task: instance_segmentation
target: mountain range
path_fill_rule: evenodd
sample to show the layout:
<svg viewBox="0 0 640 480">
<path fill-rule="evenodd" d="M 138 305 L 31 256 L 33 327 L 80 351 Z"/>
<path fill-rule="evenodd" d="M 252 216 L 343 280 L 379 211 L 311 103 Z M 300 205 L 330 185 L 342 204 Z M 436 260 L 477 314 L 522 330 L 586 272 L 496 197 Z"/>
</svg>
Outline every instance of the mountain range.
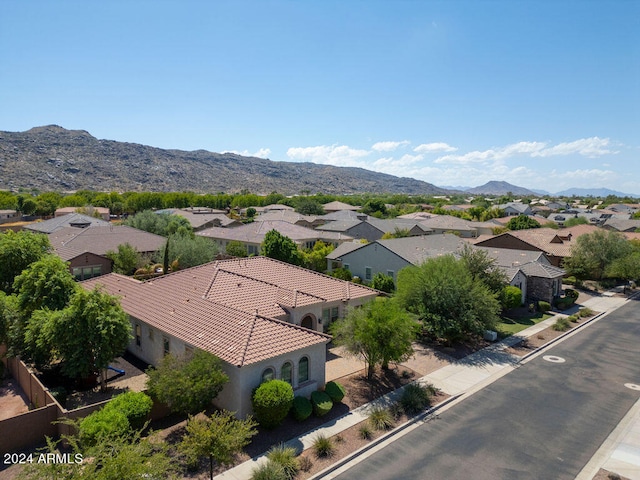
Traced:
<svg viewBox="0 0 640 480">
<path fill-rule="evenodd" d="M 531 190 L 501 181 L 492 181 L 479 187 L 439 187 L 429 183 L 411 178 L 395 176 L 352 167 L 340 167 L 310 163 L 281 162 L 229 153 L 216 153 L 203 150 L 189 151 L 157 148 L 140 144 L 97 139 L 85 130 L 69 130 L 56 125 L 48 125 L 21 132 L 0 131 L 0 189 L 8 190 L 29 189 L 41 191 L 72 191 L 84 189 L 99 191 L 190 191 L 206 193 L 250 191 L 257 194 L 265 194 L 275 191 L 287 195 L 306 193 L 353 194 L 360 193 L 398 193 L 432 195 L 447 195 L 457 193 L 467 193 L 473 195 L 496 195 L 537 196 L 549 193 Z M 559 196 L 634 196 L 606 189 L 570 189 L 555 195 Z"/>
</svg>

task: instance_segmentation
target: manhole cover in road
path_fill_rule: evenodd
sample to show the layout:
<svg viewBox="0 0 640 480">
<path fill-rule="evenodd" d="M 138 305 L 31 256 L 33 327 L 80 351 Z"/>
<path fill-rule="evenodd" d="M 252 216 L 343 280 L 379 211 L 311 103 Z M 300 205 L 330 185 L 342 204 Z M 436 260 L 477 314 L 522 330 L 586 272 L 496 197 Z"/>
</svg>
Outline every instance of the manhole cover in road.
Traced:
<svg viewBox="0 0 640 480">
<path fill-rule="evenodd" d="M 565 361 L 565 359 L 561 357 L 550 355 L 543 356 L 543 358 L 546 361 L 553 363 L 564 363 Z"/>
<path fill-rule="evenodd" d="M 627 388 L 634 390 L 640 391 L 640 385 L 635 384 L 631 383 L 626 383 L 624 386 Z"/>
</svg>

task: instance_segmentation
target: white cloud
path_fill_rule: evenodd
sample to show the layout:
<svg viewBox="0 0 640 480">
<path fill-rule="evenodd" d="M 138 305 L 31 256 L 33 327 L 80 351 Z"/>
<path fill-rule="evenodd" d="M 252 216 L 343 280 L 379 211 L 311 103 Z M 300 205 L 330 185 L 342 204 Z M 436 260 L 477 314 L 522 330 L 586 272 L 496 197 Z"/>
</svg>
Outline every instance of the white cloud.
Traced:
<svg viewBox="0 0 640 480">
<path fill-rule="evenodd" d="M 420 162 L 424 159 L 423 155 L 417 155 L 405 154 L 398 159 L 391 157 L 386 157 L 376 160 L 373 164 L 374 167 L 406 167 Z M 393 171 L 386 171 L 386 173 L 393 173 Z M 397 174 L 397 170 L 395 170 L 395 174 Z"/>
<path fill-rule="evenodd" d="M 376 151 L 381 152 L 386 152 L 393 151 L 402 146 L 408 145 L 410 142 L 407 140 L 403 141 L 388 141 L 378 142 L 374 144 L 371 148 Z"/>
<path fill-rule="evenodd" d="M 617 151 L 613 151 L 608 149 L 610 142 L 609 138 L 590 137 L 590 138 L 581 139 L 571 142 L 560 143 L 560 144 L 547 148 L 533 154 L 532 156 L 537 156 L 544 157 L 560 155 L 562 156 L 574 154 L 577 154 L 591 158 L 609 154 L 617 154 Z"/>
<path fill-rule="evenodd" d="M 361 160 L 370 154 L 369 150 L 355 149 L 344 145 L 340 146 L 334 145 L 329 146 L 304 147 L 292 147 L 287 150 L 287 155 L 290 159 L 300 161 L 307 161 L 315 163 L 332 165 L 337 166 L 354 166 L 366 168 L 366 163 Z"/>
<path fill-rule="evenodd" d="M 452 152 L 458 150 L 456 147 L 451 146 L 446 143 L 440 142 L 432 142 L 434 143 L 423 144 L 419 145 L 413 149 L 414 152 L 421 153 L 444 152 Z"/>
<path fill-rule="evenodd" d="M 252 157 L 264 158 L 268 158 L 272 151 L 268 148 L 261 148 L 256 152 L 252 153 L 247 150 L 240 151 L 234 150 L 226 150 L 220 153 L 232 153 L 238 155 Z"/>
</svg>

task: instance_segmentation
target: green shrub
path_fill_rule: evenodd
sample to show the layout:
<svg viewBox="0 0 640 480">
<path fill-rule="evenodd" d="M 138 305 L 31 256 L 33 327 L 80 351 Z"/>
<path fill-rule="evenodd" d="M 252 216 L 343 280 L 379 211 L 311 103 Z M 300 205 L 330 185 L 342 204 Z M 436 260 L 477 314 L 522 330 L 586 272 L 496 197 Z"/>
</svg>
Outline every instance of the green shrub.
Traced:
<svg viewBox="0 0 640 480">
<path fill-rule="evenodd" d="M 569 298 L 574 300 L 574 301 L 579 297 L 579 293 L 576 290 L 572 289 L 565 289 L 564 293 L 566 298 Z"/>
<path fill-rule="evenodd" d="M 560 331 L 563 332 L 567 330 L 571 327 L 568 319 L 566 318 L 560 318 L 552 325 L 552 329 L 556 331 Z"/>
<path fill-rule="evenodd" d="M 312 447 L 318 457 L 330 457 L 334 454 L 335 450 L 335 446 L 333 440 L 329 438 L 322 434 L 318 434 L 313 443 Z"/>
<path fill-rule="evenodd" d="M 579 317 L 583 318 L 588 317 L 593 315 L 593 310 L 587 307 L 580 309 L 578 312 Z"/>
<path fill-rule="evenodd" d="M 401 397 L 400 402 L 404 411 L 409 415 L 414 415 L 422 411 L 431 404 L 431 394 L 428 388 L 419 384 L 414 383 L 406 386 Z"/>
<path fill-rule="evenodd" d="M 368 420 L 372 427 L 376 430 L 388 430 L 392 428 L 394 424 L 394 420 L 392 415 L 390 411 L 382 407 L 374 407 L 371 411 L 369 415 Z"/>
<path fill-rule="evenodd" d="M 269 429 L 274 428 L 281 423 L 288 413 L 293 403 L 294 395 L 292 386 L 287 382 L 280 380 L 270 380 L 260 385 L 255 391 L 252 398 L 253 409 L 256 419 L 262 427 Z"/>
<path fill-rule="evenodd" d="M 359 429 L 359 434 L 362 439 L 367 440 L 371 439 L 373 435 L 373 433 L 370 426 L 366 423 L 362 424 Z"/>
<path fill-rule="evenodd" d="M 563 278 L 563 283 L 569 285 L 576 285 L 576 281 L 577 281 L 575 276 L 570 276 L 564 279 Z"/>
<path fill-rule="evenodd" d="M 129 422 L 125 414 L 119 410 L 113 409 L 106 409 L 102 409 L 92 413 L 80 421 L 79 426 L 79 439 L 83 448 L 94 446 L 106 440 L 123 437 L 129 434 L 131 430 Z"/>
<path fill-rule="evenodd" d="M 278 464 L 271 461 L 267 461 L 254 469 L 251 476 L 251 480 L 289 480 L 282 466 Z"/>
<path fill-rule="evenodd" d="M 283 469 L 287 478 L 292 479 L 295 477 L 300 469 L 300 466 L 295 448 L 285 446 L 284 444 L 280 444 L 273 447 L 268 451 L 267 456 L 268 459 L 273 462 L 280 465 Z"/>
<path fill-rule="evenodd" d="M 310 400 L 305 397 L 300 396 L 296 396 L 293 401 L 292 410 L 294 418 L 299 421 L 303 421 L 307 419 L 311 415 L 313 411 L 313 407 Z"/>
<path fill-rule="evenodd" d="M 577 323 L 579 320 L 579 315 L 575 314 L 573 315 L 569 315 L 571 316 L 567 317 L 568 320 L 573 323 Z"/>
<path fill-rule="evenodd" d="M 561 298 L 557 300 L 556 301 L 556 307 L 560 310 L 565 310 L 573 306 L 575 302 L 573 299 L 569 298 Z"/>
<path fill-rule="evenodd" d="M 344 397 L 346 393 L 344 387 L 340 384 L 334 381 L 331 381 L 326 383 L 324 391 L 329 396 L 333 403 L 339 403 Z"/>
<path fill-rule="evenodd" d="M 153 401 L 149 396 L 142 392 L 135 392 L 131 391 L 116 396 L 111 401 L 106 404 L 105 409 L 114 409 L 123 413 L 127 418 L 132 429 L 141 429 L 144 425 L 151 410 L 153 405 Z"/>
<path fill-rule="evenodd" d="M 539 311 L 545 313 L 551 310 L 551 306 L 548 302 L 544 301 L 539 301 L 538 303 L 538 307 Z"/>
<path fill-rule="evenodd" d="M 315 415 L 321 417 L 327 414 L 332 409 L 333 403 L 330 397 L 325 392 L 319 391 L 314 391 L 311 395 L 311 401 Z"/>
</svg>

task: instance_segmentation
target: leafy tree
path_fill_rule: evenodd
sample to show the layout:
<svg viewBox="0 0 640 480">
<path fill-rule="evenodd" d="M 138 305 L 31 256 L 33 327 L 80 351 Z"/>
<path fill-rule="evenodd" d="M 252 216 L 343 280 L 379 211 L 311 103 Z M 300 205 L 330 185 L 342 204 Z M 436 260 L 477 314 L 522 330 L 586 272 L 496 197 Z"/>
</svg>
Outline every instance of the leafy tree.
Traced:
<svg viewBox="0 0 640 480">
<path fill-rule="evenodd" d="M 215 243 L 208 239 L 200 236 L 193 236 L 183 233 L 176 233 L 168 237 L 168 249 L 170 257 L 170 265 L 176 266 L 180 269 L 188 268 L 207 263 L 214 260 L 218 253 L 218 248 Z M 164 256 L 167 249 L 162 249 L 156 253 L 161 263 L 165 263 Z"/>
<path fill-rule="evenodd" d="M 413 317 L 400 307 L 394 299 L 379 297 L 357 309 L 350 309 L 344 318 L 336 320 L 330 327 L 336 345 L 344 346 L 349 353 L 363 358 L 367 366 L 367 378 L 372 378 L 376 365 L 380 364 L 383 368 L 387 368 L 390 361 L 400 362 L 406 359 L 413 353 L 412 344 L 416 337 L 418 324 Z"/>
<path fill-rule="evenodd" d="M 246 211 L 246 217 L 252 219 L 254 218 L 257 212 L 257 210 L 253 207 L 248 207 Z"/>
<path fill-rule="evenodd" d="M 288 237 L 281 234 L 277 230 L 273 229 L 266 233 L 262 245 L 262 254 L 268 257 L 292 264 L 300 266 L 301 260 L 297 245 Z"/>
<path fill-rule="evenodd" d="M 110 251 L 106 252 L 106 257 L 113 261 L 113 272 L 126 275 L 132 275 L 136 270 L 144 265 L 145 261 L 141 254 L 137 250 L 137 249 L 128 243 L 118 245 L 117 251 Z"/>
<path fill-rule="evenodd" d="M 12 344 L 11 340 L 12 336 L 11 332 L 15 324 L 19 322 L 20 318 L 20 312 L 16 295 L 8 295 L 1 291 L 0 292 L 0 344 L 7 343 L 10 351 L 12 350 Z"/>
<path fill-rule="evenodd" d="M 101 291 L 97 288 L 91 291 L 78 289 L 71 299 L 68 307 L 52 316 L 50 322 L 44 329 L 45 336 L 49 334 L 52 344 L 56 346 L 57 353 L 63 362 L 62 371 L 65 375 L 77 378 L 86 378 L 102 369 L 102 385 L 104 389 L 104 371 L 112 360 L 125 350 L 131 337 L 131 328 L 128 316 L 122 309 L 117 298 Z"/>
<path fill-rule="evenodd" d="M 380 238 L 384 239 L 403 238 L 405 238 L 411 236 L 410 230 L 405 228 L 406 229 L 403 229 L 396 227 L 393 233 L 391 232 L 385 232 L 385 234 Z"/>
<path fill-rule="evenodd" d="M 0 234 L 0 278 L 0 290 L 10 294 L 13 293 L 13 285 L 15 277 L 17 276 L 32 263 L 40 259 L 50 251 L 50 244 L 47 235 L 33 233 L 26 231 L 21 231 L 17 233 L 10 230 Z"/>
<path fill-rule="evenodd" d="M 68 264 L 55 255 L 49 253 L 33 263 L 14 279 L 13 289 L 17 294 L 19 307 L 24 317 L 28 319 L 34 311 L 43 308 L 54 310 L 61 310 L 66 307 L 71 297 L 76 291 L 78 286 L 70 272 Z"/>
<path fill-rule="evenodd" d="M 377 272 L 373 277 L 372 281 L 370 286 L 375 289 L 382 291 L 386 293 L 391 293 L 395 291 L 395 285 L 393 277 L 388 275 L 382 274 L 381 272 Z"/>
<path fill-rule="evenodd" d="M 514 217 L 507 222 L 506 227 L 509 230 L 519 230 L 535 228 L 540 228 L 540 223 L 534 219 L 526 215 L 519 215 Z"/>
<path fill-rule="evenodd" d="M 202 350 L 196 350 L 191 356 L 180 356 L 168 355 L 163 358 L 156 368 L 150 368 L 147 372 L 149 378 L 147 384 L 148 390 L 151 395 L 169 406 L 172 411 L 185 414 L 198 412 L 206 409 L 220 392 L 228 380 L 228 376 L 222 371 L 221 362 L 216 356 Z"/>
<path fill-rule="evenodd" d="M 247 249 L 240 241 L 234 240 L 227 243 L 226 249 L 226 253 L 233 256 L 238 257 L 248 257 Z"/>
<path fill-rule="evenodd" d="M 325 213 L 322 205 L 316 201 L 313 200 L 307 197 L 298 197 L 295 210 L 298 213 L 302 215 L 324 215 Z"/>
<path fill-rule="evenodd" d="M 186 231 L 192 233 L 193 230 L 188 220 L 182 216 L 164 213 L 156 213 L 150 210 L 144 210 L 125 220 L 123 224 L 142 230 L 159 235 L 167 237 L 172 234 L 177 232 L 182 226 L 182 231 Z"/>
<path fill-rule="evenodd" d="M 317 241 L 312 249 L 299 252 L 302 259 L 302 265 L 306 268 L 319 272 L 323 272 L 327 269 L 326 256 L 334 250 L 334 246 L 331 244 L 326 244 L 321 241 Z"/>
<path fill-rule="evenodd" d="M 187 432 L 178 448 L 193 462 L 202 457 L 208 457 L 210 462 L 210 479 L 213 479 L 214 462 L 224 465 L 232 464 L 235 455 L 251 442 L 251 437 L 257 434 L 256 423 L 249 417 L 243 421 L 235 418 L 232 412 L 222 411 L 216 411 L 209 417 L 202 415 L 194 417 L 190 416 L 186 428 Z"/>
<path fill-rule="evenodd" d="M 379 216 L 381 217 L 386 215 L 387 209 L 384 201 L 380 199 L 371 199 L 365 203 L 362 209 L 363 213 L 374 216 Z"/>
<path fill-rule="evenodd" d="M 565 227 L 571 227 L 579 225 L 589 224 L 589 222 L 585 217 L 581 216 L 576 216 L 569 219 L 564 222 Z"/>
<path fill-rule="evenodd" d="M 37 208 L 37 204 L 35 200 L 31 198 L 25 198 L 23 202 L 22 203 L 20 210 L 23 215 L 29 216 L 34 214 Z"/>
<path fill-rule="evenodd" d="M 522 303 L 522 292 L 520 288 L 510 285 L 506 285 L 503 289 L 500 296 L 501 305 L 505 310 L 519 307 Z"/>
<path fill-rule="evenodd" d="M 494 329 L 501 308 L 495 294 L 491 292 L 482 280 L 474 278 L 463 260 L 457 260 L 451 254 L 428 260 L 418 267 L 412 266 L 402 269 L 398 274 L 396 297 L 402 306 L 418 316 L 423 323 L 425 333 L 435 338 L 452 342 L 481 334 L 486 329 Z"/>
<path fill-rule="evenodd" d="M 606 276 L 610 278 L 616 278 L 636 281 L 640 280 L 640 251 L 636 249 L 629 254 L 613 260 L 606 270 Z"/>
<path fill-rule="evenodd" d="M 334 269 L 330 274 L 331 276 L 344 280 L 351 281 L 353 278 L 353 276 L 349 269 L 344 268 L 340 268 Z"/>
<path fill-rule="evenodd" d="M 579 236 L 571 250 L 571 255 L 564 262 L 564 267 L 569 275 L 572 275 L 580 279 L 591 279 L 600 280 L 605 277 L 605 273 L 615 261 L 623 258 L 632 253 L 633 249 L 632 245 L 621 233 L 612 231 L 602 230 L 597 230 L 592 233 Z"/>
<path fill-rule="evenodd" d="M 484 282 L 487 287 L 494 293 L 499 294 L 507 282 L 507 277 L 503 270 L 496 264 L 496 260 L 490 257 L 486 250 L 475 248 L 470 245 L 465 244 L 462 250 L 461 258 L 474 279 L 478 279 Z"/>
</svg>

